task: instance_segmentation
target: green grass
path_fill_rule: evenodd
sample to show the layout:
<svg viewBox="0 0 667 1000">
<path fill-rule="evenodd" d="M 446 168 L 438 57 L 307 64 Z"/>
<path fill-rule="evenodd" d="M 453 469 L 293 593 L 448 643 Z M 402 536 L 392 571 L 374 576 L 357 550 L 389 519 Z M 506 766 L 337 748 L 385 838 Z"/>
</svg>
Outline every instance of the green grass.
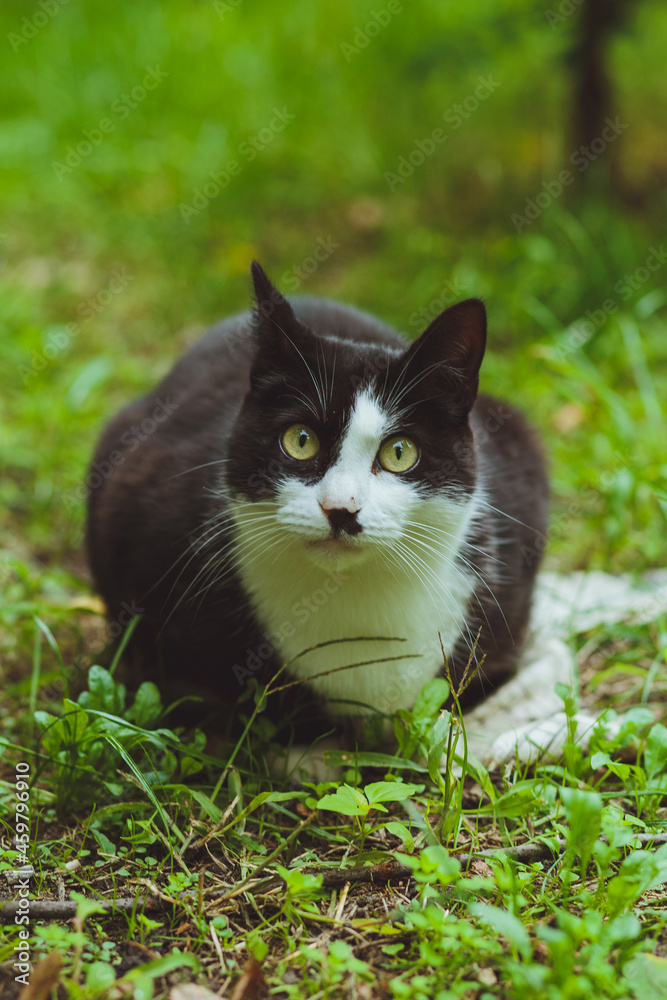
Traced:
<svg viewBox="0 0 667 1000">
<path fill-rule="evenodd" d="M 666 684 L 666 622 L 628 623 L 575 637 L 585 693 L 603 707 L 632 712 L 620 737 L 596 735 L 588 752 L 569 745 L 562 761 L 501 775 L 468 765 L 465 780 L 430 767 L 454 731 L 433 725 L 432 699 L 398 723 L 396 755 L 347 760 L 342 782 L 294 791 L 268 774 L 264 759 L 274 736 L 251 692 L 241 706 L 251 734 L 236 744 L 172 730 L 158 692 L 149 686 L 130 697 L 98 664 L 110 638 L 89 587 L 82 549 L 85 468 L 103 424 L 118 407 L 154 384 L 209 323 L 249 304 L 248 263 L 255 255 L 284 290 L 330 296 L 366 308 L 415 337 L 425 325 L 414 314 L 451 292 L 485 298 L 490 330 L 482 387 L 523 407 L 541 433 L 552 464 L 552 519 L 544 547 L 549 568 L 640 573 L 665 562 L 667 318 L 662 243 L 666 213 L 660 184 L 665 106 L 663 70 L 667 12 L 658 0 L 646 0 L 610 49 L 616 112 L 629 127 L 596 163 L 520 233 L 511 221 L 569 161 L 569 52 L 577 17 L 552 29 L 533 0 L 407 5 L 356 53 L 347 49 L 383 3 L 238 3 L 65 4 L 24 44 L 15 40 L 41 9 L 9 0 L 2 10 L 2 85 L 9 111 L 0 126 L 2 158 L 0 370 L 0 648 L 3 823 L 12 838 L 18 760 L 30 762 L 32 898 L 78 893 L 76 921 L 32 920 L 31 955 L 62 954 L 60 997 L 113 1000 L 112 974 L 138 1000 L 191 977 L 228 996 L 252 955 L 278 997 L 649 998 L 665 994 L 664 850 L 645 837 L 665 830 L 664 729 L 647 730 L 647 706 L 658 712 Z M 415 869 L 412 881 L 349 888 L 321 884 L 331 872 L 397 857 Z M 439 126 L 448 137 L 402 184 L 385 177 Z M 157 909 L 100 915 L 90 900 L 133 897 L 156 886 L 162 895 Z M 454 129 L 453 107 L 475 93 L 480 76 L 500 84 Z M 213 172 L 228 169 L 229 182 L 194 214 L 187 211 Z M 552 852 L 525 863 L 510 854 L 516 843 L 552 844 Z M 70 170 L 67 151 L 97 129 L 103 138 Z M 6 974 L 19 927 L 9 920 L 0 958 Z M 336 245 L 311 275 L 307 261 L 319 241 Z M 155 88 L 134 96 L 151 66 Z M 12 868 L 17 856 L 5 847 L 0 867 Z M 495 851 L 461 863 L 449 855 Z"/>
</svg>

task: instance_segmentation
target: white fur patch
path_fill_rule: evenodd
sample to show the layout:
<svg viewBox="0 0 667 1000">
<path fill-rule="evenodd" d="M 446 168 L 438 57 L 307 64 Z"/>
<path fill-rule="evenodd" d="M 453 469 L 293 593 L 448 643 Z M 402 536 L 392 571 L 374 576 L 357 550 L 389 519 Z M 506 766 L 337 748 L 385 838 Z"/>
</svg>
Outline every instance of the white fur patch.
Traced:
<svg viewBox="0 0 667 1000">
<path fill-rule="evenodd" d="M 318 484 L 317 499 L 324 507 L 358 510 L 369 501 L 369 485 L 368 474 L 372 466 L 380 444 L 385 436 L 389 422 L 387 416 L 369 392 L 363 391 L 357 396 L 343 440 L 338 460 Z"/>
<path fill-rule="evenodd" d="M 385 712 L 411 707 L 422 685 L 440 672 L 443 661 L 438 632 L 448 656 L 465 628 L 465 614 L 475 578 L 455 560 L 476 510 L 475 499 L 458 502 L 440 496 L 423 499 L 415 485 L 399 475 L 373 469 L 374 460 L 392 421 L 367 391 L 357 395 L 337 461 L 317 484 L 285 479 L 274 502 L 231 504 L 237 528 L 236 562 L 269 642 L 294 676 L 309 680 L 313 688 L 329 702 L 332 715 L 363 715 L 371 708 Z M 357 510 L 362 532 L 341 543 L 331 542 L 330 526 L 321 504 Z M 342 671 L 337 668 L 358 663 L 366 664 Z M 334 704 L 336 699 L 362 704 Z"/>
</svg>

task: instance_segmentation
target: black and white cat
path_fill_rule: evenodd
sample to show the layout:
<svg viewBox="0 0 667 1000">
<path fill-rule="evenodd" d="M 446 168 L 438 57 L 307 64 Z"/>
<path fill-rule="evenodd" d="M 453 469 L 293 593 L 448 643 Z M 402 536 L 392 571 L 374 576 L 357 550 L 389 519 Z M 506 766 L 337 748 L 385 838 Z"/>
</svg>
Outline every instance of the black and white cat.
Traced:
<svg viewBox="0 0 667 1000">
<path fill-rule="evenodd" d="M 174 693 L 198 687 L 231 711 L 250 675 L 265 683 L 280 664 L 289 662 L 289 674 L 308 682 L 292 688 L 301 702 L 301 733 L 308 738 L 338 721 L 411 707 L 424 682 L 443 672 L 443 648 L 454 677 L 460 677 L 480 628 L 478 651 L 486 660 L 469 693 L 475 701 L 512 675 L 526 630 L 537 563 L 534 540 L 545 531 L 547 486 L 542 450 L 521 414 L 507 404 L 476 393 L 487 333 L 484 304 L 473 298 L 443 311 L 412 346 L 376 319 L 353 308 L 322 299 L 296 298 L 287 302 L 255 262 L 252 268 L 256 302 L 253 312 L 235 316 L 212 329 L 175 367 L 157 388 L 119 413 L 102 436 L 91 472 L 87 544 L 94 578 L 114 620 L 129 606 L 143 615 L 132 644 L 135 662 Z"/>
</svg>

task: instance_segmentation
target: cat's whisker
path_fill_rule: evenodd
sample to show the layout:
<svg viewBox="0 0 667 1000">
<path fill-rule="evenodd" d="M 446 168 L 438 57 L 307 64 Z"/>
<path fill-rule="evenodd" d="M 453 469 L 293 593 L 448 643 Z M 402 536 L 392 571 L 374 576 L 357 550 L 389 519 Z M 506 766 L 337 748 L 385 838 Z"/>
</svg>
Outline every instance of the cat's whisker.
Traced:
<svg viewBox="0 0 667 1000">
<path fill-rule="evenodd" d="M 422 573 L 426 574 L 433 583 L 439 593 L 439 598 L 430 587 L 429 590 L 436 609 L 439 610 L 438 599 L 443 599 L 443 591 L 446 596 L 445 605 L 450 611 L 454 610 L 455 606 L 453 602 L 449 603 L 453 596 L 442 578 L 437 576 L 433 568 L 415 552 L 407 547 L 403 542 L 397 540 L 394 544 L 396 550 L 406 556 L 406 565 L 410 566 L 412 562 L 416 562 Z"/>
<path fill-rule="evenodd" d="M 228 529 L 228 524 L 219 525 L 215 522 L 205 532 L 195 537 L 192 551 L 189 553 L 190 557 L 174 581 L 166 598 L 163 606 L 166 606 L 183 574 L 191 564 L 193 560 L 200 556 L 203 549 L 213 544 L 218 538 L 227 533 Z M 213 560 L 220 560 L 237 545 L 235 539 L 231 539 L 222 549 L 213 553 L 205 565 L 198 570 L 195 576 L 181 594 L 169 613 L 168 620 L 187 597 L 189 592 L 206 571 Z M 226 511 L 221 514 L 214 515 L 209 521 L 216 521 L 220 519 L 230 521 L 230 512 Z M 273 521 L 272 516 L 253 513 L 253 517 L 257 520 Z M 169 572 L 173 570 L 180 559 L 188 553 L 187 549 L 171 566 Z M 168 574 L 164 574 L 159 583 Z"/>
<path fill-rule="evenodd" d="M 321 418 L 324 423 L 326 415 L 326 404 L 322 389 L 311 368 L 298 346 L 285 330 L 279 327 L 281 332 L 293 347 L 299 356 L 303 364 L 311 378 L 316 391 L 321 408 Z"/>
<path fill-rule="evenodd" d="M 316 420 L 320 420 L 320 414 L 310 399 L 298 390 L 299 389 L 294 388 L 293 392 L 288 394 L 288 398 L 291 398 L 303 404 L 309 412 L 313 414 Z"/>
<path fill-rule="evenodd" d="M 284 539 L 274 538 L 268 546 L 255 547 L 244 554 L 245 565 L 250 566 L 256 562 L 258 558 L 265 558 L 275 549 L 274 561 L 288 548 L 290 543 Z M 210 578 L 208 581 L 204 582 L 200 590 L 190 596 L 189 600 L 192 602 L 199 596 L 201 598 L 199 606 L 200 608 L 204 597 L 217 585 L 222 577 L 221 575 L 215 575 L 217 569 L 218 563 L 209 574 Z"/>
<path fill-rule="evenodd" d="M 479 496 L 476 501 L 488 509 L 507 518 L 513 522 L 531 531 L 535 531 L 537 530 L 534 525 L 530 525 L 514 517 L 507 512 L 503 511 L 484 500 Z"/>
<path fill-rule="evenodd" d="M 506 620 L 503 612 L 489 584 L 473 566 L 458 553 L 459 556 L 466 566 L 480 581 L 487 589 L 495 602 L 511 635 L 508 624 Z M 417 536 L 413 535 L 409 535 L 413 543 L 428 551 L 436 553 L 437 551 L 430 546 Z M 486 611 L 480 599 L 475 590 L 473 590 L 472 595 L 479 605 L 481 611 L 493 636 L 493 632 Z"/>
<path fill-rule="evenodd" d="M 226 576 L 231 568 L 234 573 L 235 567 L 229 555 L 234 552 L 237 543 L 234 539 L 225 549 L 214 554 L 189 583 L 172 609 L 170 615 L 184 602 L 193 603 L 198 596 L 208 593 L 214 585 Z M 270 551 L 271 545 L 262 548 L 263 553 Z"/>
<path fill-rule="evenodd" d="M 332 407 L 333 399 L 335 380 L 336 368 L 338 353 L 337 345 L 334 349 L 330 387 L 328 401 L 329 407 Z"/>
<path fill-rule="evenodd" d="M 489 583 L 471 561 L 467 559 L 459 548 L 456 552 L 456 556 L 464 565 L 468 569 L 475 575 L 486 588 L 501 612 L 509 631 L 509 626 L 506 620 L 499 603 L 491 588 Z M 437 553 L 437 551 L 416 532 L 413 530 L 410 535 L 415 543 L 428 550 Z"/>
<path fill-rule="evenodd" d="M 415 375 L 404 385 L 403 384 L 408 368 L 403 368 L 391 393 L 385 404 L 388 410 L 393 412 L 394 410 L 405 396 L 414 389 L 433 372 L 445 366 L 444 361 L 438 361 L 433 363 Z"/>
<path fill-rule="evenodd" d="M 444 603 L 445 607 L 450 613 L 456 611 L 456 603 L 451 592 L 442 579 L 435 574 L 431 567 L 412 550 L 400 543 L 395 543 L 395 550 L 402 559 L 406 566 L 414 571 L 413 562 L 417 563 L 422 573 L 421 582 L 426 588 L 433 604 L 437 616 L 439 616 L 441 609 L 440 601 Z M 472 634 L 464 617 L 463 622 L 469 638 L 472 643 Z M 426 575 L 436 589 L 436 592 L 426 579 Z"/>
<path fill-rule="evenodd" d="M 224 464 L 228 463 L 231 460 L 228 458 L 222 458 L 197 465 L 164 479 L 160 480 L 160 482 L 168 482 L 197 470 L 215 465 Z"/>
<path fill-rule="evenodd" d="M 432 532 L 440 534 L 459 542 L 459 537 L 454 533 L 433 524 L 408 520 L 406 519 L 403 523 L 411 527 L 422 528 L 428 532 Z M 496 562 L 500 565 L 506 565 L 506 563 L 498 558 L 487 550 L 474 545 L 467 540 L 464 540 L 461 546 L 479 553 L 487 559 L 491 561 Z M 460 550 L 452 546 L 451 552 Z"/>
</svg>

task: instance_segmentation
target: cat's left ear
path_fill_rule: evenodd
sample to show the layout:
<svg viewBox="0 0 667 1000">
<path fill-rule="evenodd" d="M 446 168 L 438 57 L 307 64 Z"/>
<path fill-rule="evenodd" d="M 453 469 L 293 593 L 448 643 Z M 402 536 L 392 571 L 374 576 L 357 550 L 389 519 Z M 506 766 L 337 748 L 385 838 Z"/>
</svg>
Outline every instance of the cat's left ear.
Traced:
<svg viewBox="0 0 667 1000">
<path fill-rule="evenodd" d="M 405 365 L 416 373 L 423 372 L 425 378 L 432 374 L 448 393 L 457 398 L 464 407 L 471 408 L 477 395 L 479 372 L 486 346 L 486 310 L 480 299 L 472 298 L 448 308 L 435 319 L 421 336 L 409 349 L 405 358 Z"/>
<path fill-rule="evenodd" d="M 253 327 L 257 350 L 252 372 L 252 377 L 261 376 L 280 367 L 303 363 L 303 351 L 307 350 L 312 334 L 299 322 L 289 303 L 272 283 L 258 262 L 253 261 L 251 268 L 255 297 L 255 304 L 253 318 Z"/>
<path fill-rule="evenodd" d="M 257 260 L 251 263 L 251 272 L 255 296 L 255 328 L 270 334 L 276 332 L 284 332 L 296 326 L 298 322 L 290 305 L 281 293 L 272 283 Z"/>
</svg>

